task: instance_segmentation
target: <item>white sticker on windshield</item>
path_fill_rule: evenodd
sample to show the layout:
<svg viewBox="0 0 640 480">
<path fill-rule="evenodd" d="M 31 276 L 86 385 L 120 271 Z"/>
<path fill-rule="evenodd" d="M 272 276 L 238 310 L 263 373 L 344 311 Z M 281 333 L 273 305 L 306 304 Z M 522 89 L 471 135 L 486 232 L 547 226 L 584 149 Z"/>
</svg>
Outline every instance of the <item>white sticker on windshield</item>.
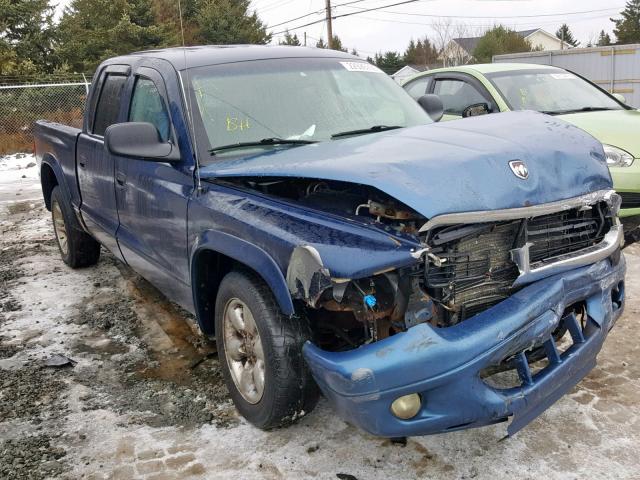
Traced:
<svg viewBox="0 0 640 480">
<path fill-rule="evenodd" d="M 350 71 L 360 72 L 379 73 L 384 73 L 377 67 L 367 62 L 340 62 L 344 67 L 346 69 Z"/>
<path fill-rule="evenodd" d="M 555 79 L 561 80 L 565 80 L 572 79 L 575 77 L 572 74 L 568 73 L 563 73 L 559 74 L 551 74 L 551 77 Z"/>
</svg>

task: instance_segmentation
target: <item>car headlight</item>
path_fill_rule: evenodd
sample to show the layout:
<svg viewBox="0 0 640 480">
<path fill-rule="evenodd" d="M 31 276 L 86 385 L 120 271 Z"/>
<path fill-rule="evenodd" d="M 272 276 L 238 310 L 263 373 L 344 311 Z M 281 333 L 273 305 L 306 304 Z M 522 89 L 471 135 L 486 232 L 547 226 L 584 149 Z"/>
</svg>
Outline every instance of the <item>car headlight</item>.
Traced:
<svg viewBox="0 0 640 480">
<path fill-rule="evenodd" d="M 603 145 L 606 158 L 606 161 L 609 166 L 624 167 L 628 167 L 632 165 L 634 161 L 634 157 L 629 153 L 619 148 L 609 145 Z"/>
</svg>

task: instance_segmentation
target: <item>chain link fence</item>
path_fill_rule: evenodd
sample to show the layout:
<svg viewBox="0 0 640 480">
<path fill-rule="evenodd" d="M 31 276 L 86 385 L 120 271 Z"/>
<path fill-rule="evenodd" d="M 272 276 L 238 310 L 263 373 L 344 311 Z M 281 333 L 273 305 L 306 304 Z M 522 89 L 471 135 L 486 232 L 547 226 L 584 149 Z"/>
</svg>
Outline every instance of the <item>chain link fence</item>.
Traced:
<svg viewBox="0 0 640 480">
<path fill-rule="evenodd" d="M 90 76 L 80 75 L 57 75 L 24 77 L 0 77 L 0 155 L 31 151 L 33 147 L 33 125 L 36 120 L 43 119 L 74 126 L 81 128 L 86 98 L 88 93 Z"/>
</svg>

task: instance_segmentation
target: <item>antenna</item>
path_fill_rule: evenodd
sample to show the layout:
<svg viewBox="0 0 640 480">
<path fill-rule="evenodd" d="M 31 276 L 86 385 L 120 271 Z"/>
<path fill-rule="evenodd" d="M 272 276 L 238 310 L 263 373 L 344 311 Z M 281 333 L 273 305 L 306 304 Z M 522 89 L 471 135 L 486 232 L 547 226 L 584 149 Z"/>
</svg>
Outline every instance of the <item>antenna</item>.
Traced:
<svg viewBox="0 0 640 480">
<path fill-rule="evenodd" d="M 188 122 L 188 128 L 191 134 L 193 141 L 195 165 L 196 182 L 196 186 L 198 193 L 202 189 L 200 173 L 200 167 L 198 155 L 197 140 L 193 125 L 192 102 L 191 95 L 188 94 L 181 75 L 179 75 L 180 81 L 185 99 L 187 104 Z M 181 0 L 178 0 L 178 3 L 180 26 L 185 70 L 186 82 L 189 87 L 190 85 L 189 72 L 187 65 L 187 54 L 184 34 L 183 21 L 183 17 L 181 5 Z"/>
</svg>

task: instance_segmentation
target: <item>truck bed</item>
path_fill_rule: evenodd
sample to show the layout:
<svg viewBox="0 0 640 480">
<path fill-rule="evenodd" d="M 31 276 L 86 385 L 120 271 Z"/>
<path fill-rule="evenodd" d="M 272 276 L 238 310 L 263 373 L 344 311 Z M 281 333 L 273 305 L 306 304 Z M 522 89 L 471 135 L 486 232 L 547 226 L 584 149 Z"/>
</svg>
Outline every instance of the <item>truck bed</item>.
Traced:
<svg viewBox="0 0 640 480">
<path fill-rule="evenodd" d="M 35 149 L 38 154 L 37 157 L 55 169 L 62 170 L 56 172 L 56 177 L 60 179 L 61 186 L 69 196 L 74 207 L 78 208 L 80 204 L 80 194 L 76 174 L 76 146 L 78 137 L 82 129 L 44 120 L 40 120 L 35 123 L 34 132 Z"/>
</svg>

